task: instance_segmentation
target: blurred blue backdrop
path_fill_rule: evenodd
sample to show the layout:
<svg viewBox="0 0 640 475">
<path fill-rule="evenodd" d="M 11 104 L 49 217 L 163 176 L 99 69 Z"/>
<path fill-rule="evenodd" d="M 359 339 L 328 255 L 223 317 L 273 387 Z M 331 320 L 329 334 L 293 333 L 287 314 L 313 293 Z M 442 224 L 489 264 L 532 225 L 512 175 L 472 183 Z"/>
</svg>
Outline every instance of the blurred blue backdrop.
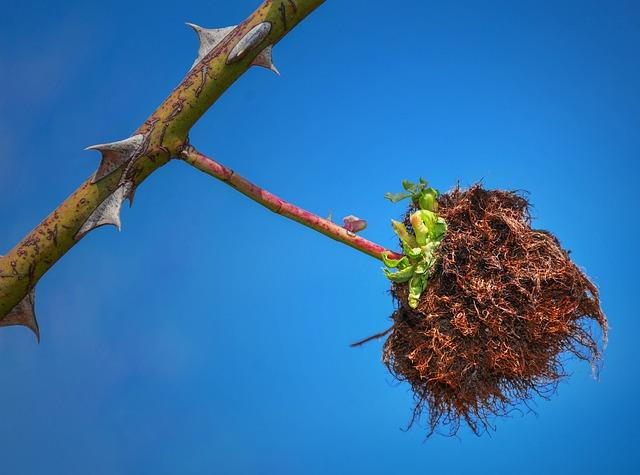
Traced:
<svg viewBox="0 0 640 475">
<path fill-rule="evenodd" d="M 384 192 L 398 190 L 401 179 L 424 176 L 442 190 L 483 179 L 487 186 L 530 191 L 537 226 L 554 231 L 599 287 L 612 330 L 600 381 L 592 380 L 588 365 L 570 364 L 571 375 L 551 402 L 535 401 L 535 413 L 498 420 L 496 432 L 479 438 L 464 429 L 457 438 L 434 437 L 425 441 L 423 428 L 403 432 L 413 404 L 407 386 L 395 384 L 380 362 L 381 341 L 353 350 L 347 344 L 388 327 L 393 306 L 378 262 L 271 213 L 214 180 L 176 161 L 154 174 L 137 192 L 135 207 L 123 211 L 123 232 L 106 227 L 92 234 L 62 259 L 38 284 L 37 307 L 43 337 L 40 346 L 24 327 L 0 330 L 0 474 L 27 474 L 490 473 L 638 473 L 639 321 L 631 304 L 637 292 L 637 186 L 640 145 L 640 3 L 633 1 L 401 1 L 329 1 L 278 45 L 275 55 L 282 78 L 256 67 L 239 80 L 191 132 L 194 145 L 274 192 L 320 214 L 340 217 L 353 213 L 370 221 L 364 236 L 391 247 L 395 242 L 389 222 L 403 211 L 383 199 Z M 2 1 L 0 24 L 0 253 L 9 249 L 96 169 L 98 156 L 82 149 L 91 144 L 121 139 L 131 133 L 180 81 L 195 57 L 198 42 L 184 20 L 210 27 L 235 24 L 253 11 L 259 0 L 156 2 Z"/>
</svg>

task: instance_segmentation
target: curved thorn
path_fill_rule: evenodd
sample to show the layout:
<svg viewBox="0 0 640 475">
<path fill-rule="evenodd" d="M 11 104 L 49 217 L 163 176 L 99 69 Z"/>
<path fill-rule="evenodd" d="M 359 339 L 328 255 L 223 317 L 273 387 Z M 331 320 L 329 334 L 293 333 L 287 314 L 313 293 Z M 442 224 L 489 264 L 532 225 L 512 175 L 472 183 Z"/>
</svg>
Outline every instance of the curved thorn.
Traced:
<svg viewBox="0 0 640 475">
<path fill-rule="evenodd" d="M 130 208 L 133 206 L 135 195 L 137 188 L 137 187 L 130 186 L 130 188 L 124 199 L 128 199 Z"/>
<path fill-rule="evenodd" d="M 0 319 L 0 327 L 19 325 L 27 327 L 35 334 L 38 344 L 40 341 L 40 334 L 35 312 L 35 289 L 31 289 L 27 295 L 6 315 Z"/>
<path fill-rule="evenodd" d="M 75 235 L 75 239 L 79 240 L 92 230 L 98 227 L 106 225 L 113 225 L 120 231 L 121 227 L 120 212 L 123 203 L 131 191 L 132 187 L 132 182 L 125 182 L 104 200 L 93 212 Z"/>
<path fill-rule="evenodd" d="M 198 25 L 193 23 L 187 22 L 185 22 L 186 25 L 190 27 L 199 35 L 199 31 L 203 28 Z"/>
<path fill-rule="evenodd" d="M 186 24 L 194 30 L 198 36 L 200 43 L 197 57 L 190 69 L 190 70 L 220 43 L 221 43 L 228 34 L 236 28 L 236 25 L 228 27 L 215 29 L 207 29 L 195 24 L 187 22 Z"/>
<path fill-rule="evenodd" d="M 88 147 L 84 150 L 95 150 L 100 152 L 102 156 L 100 164 L 91 182 L 95 183 L 133 159 L 144 142 L 144 135 L 138 134 L 124 140 L 103 144 L 99 144 Z"/>
<path fill-rule="evenodd" d="M 259 66 L 270 70 L 280 76 L 280 72 L 274 64 L 272 59 L 273 53 L 273 46 L 269 45 L 259 53 L 253 61 L 251 66 Z"/>
</svg>

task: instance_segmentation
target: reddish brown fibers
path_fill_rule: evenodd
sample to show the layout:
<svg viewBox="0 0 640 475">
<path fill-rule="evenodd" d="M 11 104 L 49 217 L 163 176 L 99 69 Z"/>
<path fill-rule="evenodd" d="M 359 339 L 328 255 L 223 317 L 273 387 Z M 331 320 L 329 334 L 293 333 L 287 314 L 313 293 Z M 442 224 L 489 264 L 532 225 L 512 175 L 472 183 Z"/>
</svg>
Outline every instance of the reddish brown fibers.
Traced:
<svg viewBox="0 0 640 475">
<path fill-rule="evenodd" d="M 486 190 L 477 185 L 465 191 L 457 188 L 439 198 L 439 213 L 448 222 L 448 231 L 439 248 L 439 255 L 433 275 L 415 310 L 407 306 L 407 284 L 394 284 L 392 292 L 399 305 L 392 317 L 394 323 L 384 347 L 383 360 L 393 375 L 411 385 L 416 403 L 412 423 L 424 413 L 431 433 L 439 428 L 453 434 L 465 421 L 476 434 L 487 429 L 493 416 L 503 415 L 536 395 L 548 396 L 554 391 L 557 383 L 565 374 L 561 358 L 563 354 L 570 354 L 596 365 L 601 355 L 593 332 L 598 326 L 604 340 L 607 330 L 607 322 L 599 303 L 598 290 L 569 257 L 551 233 L 530 228 L 529 202 L 518 193 Z"/>
</svg>

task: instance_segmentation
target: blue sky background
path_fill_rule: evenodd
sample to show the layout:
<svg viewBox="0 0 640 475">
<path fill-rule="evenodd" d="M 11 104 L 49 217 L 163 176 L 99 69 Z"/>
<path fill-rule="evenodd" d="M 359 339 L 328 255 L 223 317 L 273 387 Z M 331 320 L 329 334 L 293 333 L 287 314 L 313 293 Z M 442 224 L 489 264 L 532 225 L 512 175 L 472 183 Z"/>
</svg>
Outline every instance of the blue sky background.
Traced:
<svg viewBox="0 0 640 475">
<path fill-rule="evenodd" d="M 395 241 L 388 221 L 403 211 L 383 199 L 384 192 L 398 190 L 401 179 L 424 176 L 442 190 L 483 179 L 486 186 L 530 191 L 537 226 L 554 231 L 599 287 L 612 328 L 601 379 L 594 382 L 587 365 L 569 364 L 572 374 L 551 402 L 536 401 L 534 414 L 497 420 L 497 432 L 479 438 L 464 429 L 457 438 L 433 437 L 425 442 L 422 428 L 402 432 L 410 416 L 411 396 L 406 386 L 395 384 L 380 361 L 381 341 L 353 350 L 347 344 L 387 327 L 393 307 L 378 262 L 267 211 L 223 185 L 177 161 L 156 172 L 137 192 L 135 207 L 123 211 L 123 232 L 106 227 L 90 235 L 55 266 L 38 284 L 37 307 L 42 333 L 40 346 L 25 328 L 0 330 L 0 472 L 8 474 L 220 474 L 639 473 L 640 378 L 637 347 L 640 324 L 632 302 L 638 295 L 637 219 L 640 139 L 640 3 L 633 1 L 396 1 L 329 1 L 279 44 L 275 52 L 282 78 L 258 69 L 247 72 L 192 130 L 192 143 L 262 186 L 319 214 L 356 214 L 370 221 L 364 236 L 390 247 Z M 96 169 L 98 157 L 83 147 L 128 136 L 180 81 L 196 56 L 197 42 L 184 20 L 210 27 L 231 25 L 247 17 L 258 0 L 158 2 L 1 1 L 0 25 L 0 253 L 16 243 Z"/>
</svg>

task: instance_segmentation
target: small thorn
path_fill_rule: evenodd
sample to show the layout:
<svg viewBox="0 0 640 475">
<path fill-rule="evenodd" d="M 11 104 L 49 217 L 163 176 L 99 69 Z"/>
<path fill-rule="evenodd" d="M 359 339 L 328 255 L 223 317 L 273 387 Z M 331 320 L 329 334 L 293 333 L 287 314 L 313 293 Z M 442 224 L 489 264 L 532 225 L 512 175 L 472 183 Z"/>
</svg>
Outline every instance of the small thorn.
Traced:
<svg viewBox="0 0 640 475">
<path fill-rule="evenodd" d="M 280 77 L 280 72 L 274 64 L 272 59 L 273 53 L 273 46 L 269 45 L 259 53 L 253 61 L 251 66 L 258 66 L 263 67 L 272 71 Z"/>
<path fill-rule="evenodd" d="M 108 175 L 128 162 L 135 157 L 142 144 L 144 143 L 144 135 L 138 134 L 123 140 L 110 143 L 94 145 L 86 148 L 85 150 L 95 150 L 100 152 L 102 156 L 101 162 L 91 182 L 95 183 Z"/>
<path fill-rule="evenodd" d="M 89 232 L 98 227 L 106 225 L 113 225 L 120 231 L 121 227 L 120 212 L 122 204 L 132 190 L 132 182 L 125 182 L 103 201 L 93 212 L 75 235 L 75 239 L 78 240 L 85 236 Z"/>
<path fill-rule="evenodd" d="M 363 230 L 367 227 L 367 221 L 352 215 L 348 216 L 343 218 L 343 226 L 348 232 L 355 233 L 359 232 Z"/>
<path fill-rule="evenodd" d="M 129 191 L 126 197 L 126 199 L 128 199 L 130 208 L 133 206 L 135 195 L 137 188 L 132 186 L 131 186 Z"/>
<path fill-rule="evenodd" d="M 259 46 L 269 34 L 271 30 L 271 22 L 262 22 L 254 27 L 241 38 L 231 51 L 226 62 L 228 64 L 232 64 L 237 62 L 244 58 L 249 52 Z"/>
<path fill-rule="evenodd" d="M 228 34 L 236 28 L 236 25 L 228 27 L 216 29 L 207 29 L 195 24 L 186 22 L 186 25 L 190 26 L 197 34 L 200 42 L 200 45 L 197 58 L 190 69 L 191 69 L 200 61 L 212 50 L 220 43 L 221 43 Z"/>
<path fill-rule="evenodd" d="M 19 325 L 27 327 L 35 334 L 38 344 L 40 341 L 40 332 L 35 313 L 35 289 L 31 289 L 27 295 L 6 315 L 0 319 L 0 327 L 7 326 Z"/>
</svg>

